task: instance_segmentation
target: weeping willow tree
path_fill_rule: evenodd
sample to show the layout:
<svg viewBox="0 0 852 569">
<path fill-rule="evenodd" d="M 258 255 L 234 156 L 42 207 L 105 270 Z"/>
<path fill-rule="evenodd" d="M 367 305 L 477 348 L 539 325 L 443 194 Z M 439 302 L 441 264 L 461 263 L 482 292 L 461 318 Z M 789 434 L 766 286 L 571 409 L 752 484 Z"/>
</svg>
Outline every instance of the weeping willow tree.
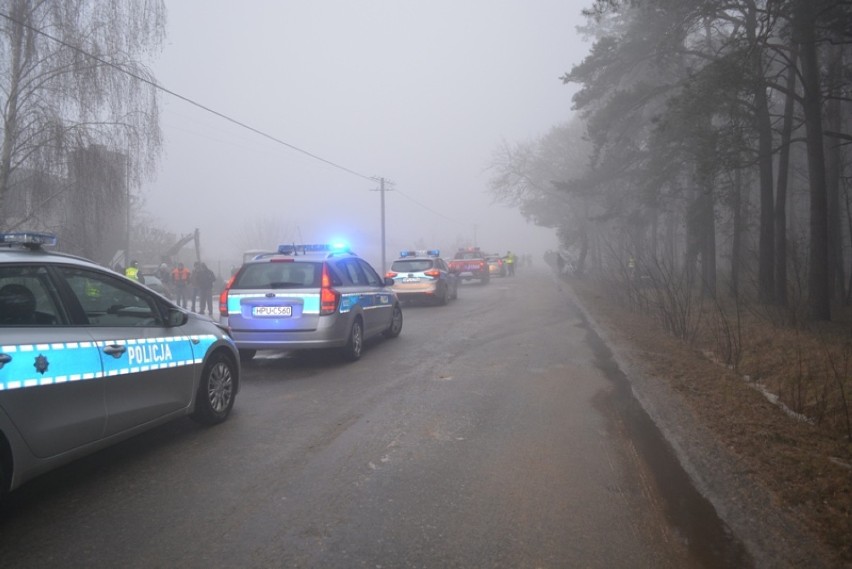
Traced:
<svg viewBox="0 0 852 569">
<path fill-rule="evenodd" d="M 153 170 L 161 148 L 157 93 L 153 76 L 142 61 L 159 50 L 165 36 L 166 11 L 162 0 L 0 0 L 0 140 L 0 228 L 8 227 L 11 217 L 7 200 L 16 184 L 23 188 L 27 178 L 66 180 L 72 175 L 82 175 L 72 156 L 81 149 L 97 148 L 122 157 L 120 184 L 114 185 L 116 195 L 109 201 L 116 207 L 103 209 L 101 215 L 115 216 L 128 207 L 129 188 L 139 184 Z M 49 201 L 64 191 L 61 183 L 51 190 L 38 198 Z M 63 184 L 67 187 L 86 187 L 85 179 L 75 184 Z M 69 223 L 90 223 L 99 221 L 86 219 Z M 98 173 L 81 173 L 98 177 Z"/>
</svg>

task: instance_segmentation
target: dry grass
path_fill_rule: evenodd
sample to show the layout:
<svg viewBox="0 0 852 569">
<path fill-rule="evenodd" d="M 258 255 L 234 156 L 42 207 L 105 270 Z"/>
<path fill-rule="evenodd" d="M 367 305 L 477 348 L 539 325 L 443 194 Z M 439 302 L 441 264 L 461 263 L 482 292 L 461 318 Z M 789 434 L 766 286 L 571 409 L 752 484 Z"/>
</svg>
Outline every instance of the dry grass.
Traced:
<svg viewBox="0 0 852 569">
<path fill-rule="evenodd" d="M 835 554 L 838 566 L 852 565 L 852 444 L 849 439 L 848 412 L 845 399 L 852 389 L 852 346 L 849 323 L 842 322 L 806 330 L 783 326 L 775 316 L 740 309 L 738 319 L 735 307 L 701 306 L 702 316 L 691 345 L 677 339 L 665 331 L 651 311 L 633 311 L 611 299 L 627 297 L 602 282 L 578 281 L 570 284 L 595 319 L 614 337 L 629 344 L 653 376 L 668 381 L 681 396 L 697 420 L 703 422 L 747 467 L 747 474 L 771 492 L 780 507 L 794 515 Z M 760 385 L 788 408 L 808 419 L 803 421 L 771 401 L 756 387 Z"/>
</svg>

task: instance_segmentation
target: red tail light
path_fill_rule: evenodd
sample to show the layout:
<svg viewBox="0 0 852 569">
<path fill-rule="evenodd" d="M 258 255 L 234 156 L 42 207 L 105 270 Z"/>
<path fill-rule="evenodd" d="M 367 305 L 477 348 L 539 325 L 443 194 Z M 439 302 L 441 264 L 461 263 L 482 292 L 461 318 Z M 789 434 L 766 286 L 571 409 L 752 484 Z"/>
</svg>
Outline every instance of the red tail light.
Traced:
<svg viewBox="0 0 852 569">
<path fill-rule="evenodd" d="M 228 316 L 227 299 L 229 290 L 232 285 L 236 275 L 232 275 L 227 282 L 219 297 L 219 312 L 221 316 Z"/>
<path fill-rule="evenodd" d="M 424 272 L 425 275 L 436 279 L 440 277 L 441 273 L 440 270 L 435 269 L 431 269 Z"/>
<path fill-rule="evenodd" d="M 389 278 L 393 278 L 397 276 L 398 274 L 397 272 L 389 271 L 386 273 L 386 277 Z"/>
<path fill-rule="evenodd" d="M 331 287 L 331 278 L 330 278 L 328 266 L 324 264 L 322 269 L 321 286 L 321 301 L 320 314 L 323 315 L 334 314 L 337 310 L 340 294 Z"/>
</svg>

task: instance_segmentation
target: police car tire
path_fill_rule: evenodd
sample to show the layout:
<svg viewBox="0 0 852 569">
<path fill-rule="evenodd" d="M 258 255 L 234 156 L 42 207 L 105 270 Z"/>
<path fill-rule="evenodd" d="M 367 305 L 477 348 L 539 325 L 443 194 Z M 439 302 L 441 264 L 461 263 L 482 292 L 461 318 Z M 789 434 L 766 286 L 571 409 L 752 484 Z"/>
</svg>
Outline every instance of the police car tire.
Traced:
<svg viewBox="0 0 852 569">
<path fill-rule="evenodd" d="M 364 335 L 362 322 L 360 318 L 356 318 L 352 326 L 347 342 L 343 348 L 341 348 L 341 354 L 345 360 L 353 362 L 360 359 L 363 348 Z"/>
<path fill-rule="evenodd" d="M 10 482 L 7 480 L 5 468 L 1 460 L 0 462 L 0 501 L 1 503 L 7 493 Z"/>
<path fill-rule="evenodd" d="M 209 359 L 202 372 L 196 397 L 195 409 L 191 417 L 199 423 L 210 425 L 220 423 L 226 419 L 233 407 L 236 389 L 235 378 L 235 366 L 231 359 L 221 353 L 215 353 Z M 227 373 L 230 385 L 227 402 L 222 410 L 214 409 L 210 400 L 210 384 L 214 377 L 214 373 Z"/>
<path fill-rule="evenodd" d="M 399 336 L 401 332 L 403 324 L 403 316 L 401 308 L 399 305 L 394 305 L 391 323 L 387 329 L 382 334 L 387 338 L 395 338 Z"/>
<path fill-rule="evenodd" d="M 448 286 L 445 286 L 442 291 L 442 294 L 438 297 L 438 301 L 439 305 L 446 305 L 448 302 L 450 297 L 449 288 Z"/>
</svg>

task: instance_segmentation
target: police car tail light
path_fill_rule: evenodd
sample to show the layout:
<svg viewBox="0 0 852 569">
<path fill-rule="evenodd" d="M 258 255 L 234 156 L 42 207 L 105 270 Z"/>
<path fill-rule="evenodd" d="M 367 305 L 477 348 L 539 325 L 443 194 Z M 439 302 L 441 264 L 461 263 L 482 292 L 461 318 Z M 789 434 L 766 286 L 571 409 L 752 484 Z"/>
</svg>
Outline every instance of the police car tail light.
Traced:
<svg viewBox="0 0 852 569">
<path fill-rule="evenodd" d="M 424 272 L 425 275 L 436 279 L 440 277 L 440 271 L 436 269 L 431 269 Z"/>
<path fill-rule="evenodd" d="M 398 273 L 393 271 L 389 271 L 386 273 L 386 277 L 389 278 L 394 278 L 399 275 L 398 274 Z"/>
<path fill-rule="evenodd" d="M 229 290 L 232 285 L 236 275 L 232 275 L 227 282 L 219 297 L 219 312 L 221 316 L 228 316 L 227 302 Z"/>
<path fill-rule="evenodd" d="M 337 310 L 340 294 L 331 287 L 331 281 L 328 266 L 324 264 L 323 267 L 321 281 L 321 293 L 320 298 L 321 302 L 320 313 L 322 315 L 327 315 L 335 313 Z"/>
</svg>

